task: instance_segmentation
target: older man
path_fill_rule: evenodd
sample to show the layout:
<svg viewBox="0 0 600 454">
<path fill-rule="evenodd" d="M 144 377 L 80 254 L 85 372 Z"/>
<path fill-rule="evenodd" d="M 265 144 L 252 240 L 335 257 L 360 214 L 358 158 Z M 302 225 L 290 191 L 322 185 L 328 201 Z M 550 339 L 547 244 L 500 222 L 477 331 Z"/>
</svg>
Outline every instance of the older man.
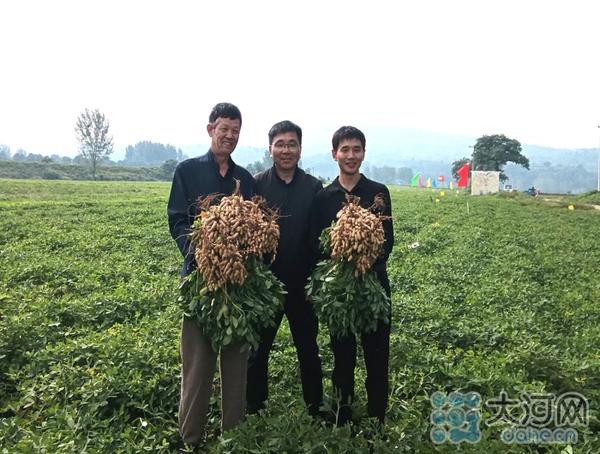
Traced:
<svg viewBox="0 0 600 454">
<path fill-rule="evenodd" d="M 197 212 L 197 198 L 212 194 L 231 194 L 235 188 L 235 180 L 239 180 L 241 193 L 245 199 L 251 197 L 254 182 L 249 172 L 234 163 L 231 156 L 238 142 L 242 122 L 241 113 L 237 107 L 228 103 L 220 103 L 213 108 L 209 116 L 207 131 L 212 144 L 205 155 L 183 161 L 176 167 L 168 204 L 168 215 L 170 231 L 184 258 L 182 278 L 196 269 L 193 248 L 190 243 L 188 235 Z M 232 428 L 243 419 L 245 412 L 247 354 L 239 344 L 225 347 L 218 352 L 213 351 L 210 340 L 204 337 L 194 321 L 184 318 L 182 325 L 181 342 L 182 376 L 179 412 L 180 435 L 185 444 L 198 445 L 203 438 L 217 357 L 219 356 L 221 379 L 222 421 L 222 431 Z"/>
</svg>

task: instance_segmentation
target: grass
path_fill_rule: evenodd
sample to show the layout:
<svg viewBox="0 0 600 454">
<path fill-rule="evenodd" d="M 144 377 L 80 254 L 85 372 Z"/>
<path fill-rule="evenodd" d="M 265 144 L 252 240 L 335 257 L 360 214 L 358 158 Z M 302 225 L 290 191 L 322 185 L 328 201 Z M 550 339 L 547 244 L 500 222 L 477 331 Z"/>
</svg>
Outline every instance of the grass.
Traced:
<svg viewBox="0 0 600 454">
<path fill-rule="evenodd" d="M 390 402 L 384 439 L 372 436 L 374 428 L 365 417 L 364 363 L 359 359 L 354 433 L 312 423 L 303 406 L 294 349 L 288 327 L 283 323 L 270 360 L 270 401 L 262 417 L 251 416 L 242 425 L 219 438 L 219 403 L 216 395 L 211 402 L 208 428 L 208 452 L 492 452 L 598 452 L 600 448 L 598 405 L 600 398 L 600 281 L 596 276 L 600 259 L 600 213 L 594 210 L 568 210 L 565 205 L 548 206 L 531 198 L 492 196 L 471 197 L 454 191 L 391 188 L 396 243 L 388 265 L 393 292 L 393 320 L 390 360 Z M 176 415 L 179 387 L 178 345 L 180 313 L 176 303 L 178 274 L 181 258 L 168 233 L 166 215 L 169 183 L 139 183 L 0 180 L 0 372 L 0 453 L 59 452 L 174 452 L 178 437 Z M 493 415 L 492 409 L 482 404 L 482 441 L 476 444 L 434 445 L 430 440 L 431 393 L 451 391 L 477 391 L 485 401 L 498 396 L 502 390 L 518 400 L 521 391 L 555 394 L 576 390 L 590 400 L 589 426 L 578 428 L 580 441 L 572 446 L 506 445 L 499 439 L 503 426 L 486 427 L 483 421 Z M 325 331 L 319 338 L 329 396 L 332 360 Z"/>
<path fill-rule="evenodd" d="M 93 180 L 91 168 L 87 165 L 64 164 L 52 162 L 21 162 L 4 160 L 0 160 L 0 178 L 31 179 L 56 180 Z M 166 173 L 159 167 L 145 167 L 123 166 L 116 165 L 106 166 L 102 165 L 97 167 L 96 180 L 135 181 L 151 181 L 170 180 L 173 176 Z"/>
</svg>

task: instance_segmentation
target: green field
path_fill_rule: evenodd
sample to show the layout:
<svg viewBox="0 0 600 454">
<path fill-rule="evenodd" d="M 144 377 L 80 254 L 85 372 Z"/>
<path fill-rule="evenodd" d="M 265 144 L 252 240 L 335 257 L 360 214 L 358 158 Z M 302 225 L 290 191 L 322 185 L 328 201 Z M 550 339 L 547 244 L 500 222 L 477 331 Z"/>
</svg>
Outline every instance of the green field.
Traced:
<svg viewBox="0 0 600 454">
<path fill-rule="evenodd" d="M 87 165 L 65 164 L 53 162 L 20 162 L 4 160 L 0 160 L 0 178 L 33 179 L 58 180 L 93 180 L 91 168 Z M 99 165 L 97 169 L 96 180 L 127 181 L 162 181 L 171 180 L 173 172 L 163 169 L 159 166 L 151 167 L 140 167 L 116 165 Z"/>
<path fill-rule="evenodd" d="M 393 319 L 390 366 L 390 401 L 385 438 L 369 436 L 372 428 L 365 417 L 364 365 L 359 360 L 355 428 L 333 429 L 310 422 L 302 401 L 295 354 L 288 328 L 283 324 L 270 361 L 270 404 L 263 415 L 249 417 L 243 425 L 219 438 L 219 400 L 216 393 L 211 405 L 208 431 L 210 452 L 299 452 L 328 453 L 357 452 L 600 453 L 600 223 L 600 212 L 590 209 L 568 210 L 564 204 L 549 204 L 520 195 L 471 197 L 461 193 L 392 188 L 396 243 L 388 266 L 393 293 Z M 169 183 L 133 183 L 0 180 L 0 433 L 0 453 L 107 453 L 174 452 L 178 437 L 176 415 L 179 387 L 178 339 L 181 312 L 176 302 L 180 255 L 168 233 L 166 211 Z M 432 392 L 477 391 L 484 401 L 498 397 L 503 389 L 514 400 L 523 392 L 559 395 L 568 391 L 581 393 L 590 403 L 588 427 L 576 426 L 580 440 L 574 445 L 506 445 L 499 438 L 506 425 L 488 427 L 483 421 L 495 415 L 491 408 L 481 405 L 481 442 L 436 445 L 430 441 Z M 320 339 L 328 397 L 332 359 L 324 331 Z"/>
</svg>

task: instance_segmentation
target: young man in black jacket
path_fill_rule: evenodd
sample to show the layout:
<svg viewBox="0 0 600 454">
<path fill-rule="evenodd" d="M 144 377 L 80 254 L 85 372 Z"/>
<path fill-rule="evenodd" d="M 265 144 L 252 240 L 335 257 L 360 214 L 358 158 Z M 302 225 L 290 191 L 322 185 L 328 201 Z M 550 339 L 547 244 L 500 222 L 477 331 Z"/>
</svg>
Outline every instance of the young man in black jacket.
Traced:
<svg viewBox="0 0 600 454">
<path fill-rule="evenodd" d="M 232 161 L 231 156 L 238 142 L 241 126 L 241 113 L 237 107 L 227 102 L 215 105 L 209 116 L 207 131 L 211 139 L 210 149 L 205 155 L 183 161 L 176 167 L 167 208 L 170 232 L 184 258 L 181 276 L 184 277 L 196 269 L 194 251 L 188 236 L 195 218 L 198 214 L 197 199 L 212 194 L 231 195 L 235 189 L 235 180 L 240 180 L 240 191 L 244 198 L 251 198 L 254 182 L 249 172 Z M 217 357 L 220 357 L 222 408 L 222 431 L 232 428 L 242 420 L 245 414 L 247 352 L 242 350 L 239 344 L 231 345 L 221 349 L 219 353 L 212 351 L 210 339 L 205 338 L 193 320 L 184 318 L 182 324 L 181 343 L 182 375 L 179 414 L 180 435 L 185 444 L 198 445 L 203 438 Z"/>
<path fill-rule="evenodd" d="M 289 121 L 283 121 L 274 125 L 269 132 L 269 151 L 274 164 L 271 168 L 255 176 L 255 193 L 265 198 L 270 206 L 279 210 L 280 241 L 275 260 L 271 268 L 276 277 L 282 281 L 285 286 L 287 293 L 284 305 L 284 311 L 288 319 L 299 362 L 303 394 L 310 415 L 317 415 L 322 401 L 322 374 L 317 341 L 318 324 L 312 304 L 307 301 L 304 288 L 308 276 L 311 270 L 311 258 L 308 231 L 308 220 L 310 207 L 314 196 L 322 187 L 321 182 L 298 167 L 301 151 L 302 131 L 300 127 Z M 263 407 L 268 395 L 268 357 L 284 312 L 276 317 L 276 326 L 264 330 L 261 334 L 261 340 L 258 349 L 250 354 L 248 371 L 247 400 L 248 412 L 255 413 Z"/>
<path fill-rule="evenodd" d="M 319 238 L 322 230 L 330 226 L 345 203 L 347 194 L 360 197 L 360 206 L 367 208 L 373 205 L 376 196 L 381 196 L 384 202 L 383 214 L 390 217 L 383 222 L 385 241 L 382 254 L 373 266 L 379 280 L 387 295 L 391 294 L 386 267 L 386 263 L 393 246 L 393 228 L 391 218 L 391 201 L 389 191 L 385 185 L 370 180 L 359 172 L 365 153 L 366 140 L 364 134 L 357 128 L 350 126 L 343 126 L 334 133 L 332 141 L 332 155 L 339 168 L 339 176 L 328 186 L 319 192 L 315 198 L 311 211 L 310 232 L 313 254 L 320 259 L 324 257 L 318 246 Z M 383 423 L 388 401 L 388 373 L 390 324 L 380 322 L 375 332 L 361 335 L 361 340 L 367 373 L 366 384 L 368 399 L 368 415 L 376 418 Z M 356 365 L 357 345 L 354 335 L 340 338 L 331 337 L 331 345 L 334 356 L 334 365 L 332 380 L 337 403 L 337 421 L 339 425 L 349 422 L 352 416 L 351 406 L 354 395 L 354 370 Z"/>
</svg>

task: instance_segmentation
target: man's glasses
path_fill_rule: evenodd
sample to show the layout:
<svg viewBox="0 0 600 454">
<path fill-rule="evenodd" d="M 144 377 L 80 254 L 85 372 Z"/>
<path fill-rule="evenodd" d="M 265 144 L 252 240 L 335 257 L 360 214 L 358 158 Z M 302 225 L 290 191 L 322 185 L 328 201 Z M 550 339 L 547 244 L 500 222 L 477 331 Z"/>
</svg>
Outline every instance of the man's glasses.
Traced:
<svg viewBox="0 0 600 454">
<path fill-rule="evenodd" d="M 283 143 L 285 142 L 276 142 L 276 143 L 272 145 L 273 149 L 277 151 L 282 151 L 286 148 L 290 150 L 291 152 L 295 152 L 299 150 L 300 146 L 297 142 Z"/>
</svg>

